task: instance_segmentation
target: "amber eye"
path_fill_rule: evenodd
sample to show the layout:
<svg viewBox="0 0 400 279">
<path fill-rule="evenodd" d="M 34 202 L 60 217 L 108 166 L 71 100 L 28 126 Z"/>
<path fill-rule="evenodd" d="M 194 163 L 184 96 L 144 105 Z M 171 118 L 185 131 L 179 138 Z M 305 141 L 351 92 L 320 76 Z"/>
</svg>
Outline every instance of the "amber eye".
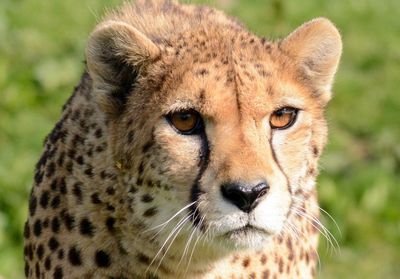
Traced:
<svg viewBox="0 0 400 279">
<path fill-rule="evenodd" d="M 289 107 L 285 107 L 278 110 L 274 111 L 270 118 L 270 124 L 271 128 L 276 129 L 284 129 L 288 128 L 292 125 L 294 124 L 297 115 L 298 109 L 293 108 Z"/>
<path fill-rule="evenodd" d="M 180 132 L 184 134 L 192 134 L 194 133 L 198 130 L 200 122 L 200 116 L 198 112 L 194 110 L 190 109 L 192 110 L 186 110 L 172 113 L 167 117 L 170 123 Z"/>
</svg>

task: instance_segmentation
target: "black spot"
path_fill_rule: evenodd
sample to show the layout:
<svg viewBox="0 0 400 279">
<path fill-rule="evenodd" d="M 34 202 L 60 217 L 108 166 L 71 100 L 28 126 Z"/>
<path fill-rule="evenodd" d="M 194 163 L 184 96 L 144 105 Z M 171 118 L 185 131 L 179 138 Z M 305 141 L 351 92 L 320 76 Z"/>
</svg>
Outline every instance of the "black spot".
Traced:
<svg viewBox="0 0 400 279">
<path fill-rule="evenodd" d="M 106 209 L 112 212 L 115 211 L 115 207 L 113 205 L 109 204 L 108 203 Z"/>
<path fill-rule="evenodd" d="M 142 174 L 144 170 L 144 165 L 143 161 L 142 161 L 139 166 L 138 169 L 138 174 L 141 175 L 142 175 Z"/>
<path fill-rule="evenodd" d="M 198 70 L 196 73 L 198 75 L 203 75 L 201 76 L 206 75 L 210 72 L 208 70 L 203 68 L 203 69 Z"/>
<path fill-rule="evenodd" d="M 153 201 L 154 199 L 150 194 L 146 194 L 144 195 L 143 195 L 141 199 L 143 201 L 141 202 L 149 203 Z"/>
<path fill-rule="evenodd" d="M 44 266 L 46 270 L 50 270 L 51 268 L 51 260 L 50 256 L 47 256 L 44 263 Z"/>
<path fill-rule="evenodd" d="M 53 276 L 54 279 L 62 279 L 63 277 L 63 272 L 61 267 L 57 266 L 54 271 Z"/>
<path fill-rule="evenodd" d="M 76 149 L 69 149 L 67 153 L 67 156 L 72 159 L 74 159 L 76 154 Z"/>
<path fill-rule="evenodd" d="M 111 265 L 111 264 L 109 255 L 104 251 L 102 250 L 98 250 L 95 254 L 95 262 L 98 267 L 103 267 L 101 268 L 108 267 Z"/>
<path fill-rule="evenodd" d="M 80 114 L 81 114 L 79 110 L 76 110 L 72 113 L 71 120 L 75 121 L 79 119 L 80 118 Z"/>
<path fill-rule="evenodd" d="M 100 128 L 96 130 L 95 133 L 95 137 L 97 138 L 101 138 L 103 133 L 102 134 L 102 130 Z"/>
<path fill-rule="evenodd" d="M 96 152 L 99 153 L 104 151 L 105 150 L 105 146 L 107 145 L 103 146 L 97 146 L 96 148 Z"/>
<path fill-rule="evenodd" d="M 26 221 L 24 226 L 24 230 L 23 234 L 25 239 L 28 239 L 30 236 L 30 229 L 28 221 Z"/>
<path fill-rule="evenodd" d="M 49 153 L 47 149 L 42 155 L 36 165 L 36 169 L 40 169 L 41 167 L 45 165 L 48 159 L 48 155 Z"/>
<path fill-rule="evenodd" d="M 92 157 L 93 153 L 93 148 L 90 149 L 86 152 L 87 156 Z"/>
<path fill-rule="evenodd" d="M 60 166 L 62 166 L 64 162 L 65 156 L 65 152 L 61 152 L 57 160 L 57 164 Z"/>
<path fill-rule="evenodd" d="M 100 175 L 101 179 L 106 179 L 108 175 L 107 176 L 106 170 L 105 172 L 104 170 L 100 172 Z"/>
<path fill-rule="evenodd" d="M 93 168 L 90 166 L 88 166 L 85 171 L 84 170 L 85 175 L 92 177 L 93 175 Z"/>
<path fill-rule="evenodd" d="M 38 244 L 40 245 L 37 247 L 36 253 L 39 259 L 41 260 L 43 258 L 44 252 L 44 248 L 42 244 Z"/>
<path fill-rule="evenodd" d="M 41 221 L 39 218 L 38 220 L 36 220 L 34 224 L 33 231 L 35 236 L 40 236 L 41 232 L 42 232 L 42 228 Z"/>
<path fill-rule="evenodd" d="M 115 193 L 115 189 L 113 187 L 109 186 L 108 188 L 107 186 L 106 193 L 109 195 L 114 195 Z"/>
<path fill-rule="evenodd" d="M 25 262 L 25 266 L 24 270 L 25 274 L 25 277 L 28 277 L 29 275 L 29 266 L 28 262 Z"/>
<path fill-rule="evenodd" d="M 129 144 L 133 143 L 134 137 L 134 132 L 133 131 L 129 131 L 127 138 L 127 140 Z"/>
<path fill-rule="evenodd" d="M 82 192 L 81 188 L 82 184 L 79 182 L 78 182 L 74 184 L 72 189 L 72 193 L 77 197 L 77 200 L 80 204 L 82 201 Z"/>
<path fill-rule="evenodd" d="M 40 269 L 38 261 L 35 266 L 35 270 L 36 278 L 40 279 L 38 278 L 40 278 Z"/>
<path fill-rule="evenodd" d="M 138 261 L 142 263 L 147 265 L 150 264 L 150 258 L 147 256 L 141 253 L 140 253 L 136 255 L 138 256 L 137 257 Z"/>
<path fill-rule="evenodd" d="M 24 247 L 24 255 L 29 257 L 30 260 L 34 259 L 33 258 L 33 253 L 32 246 L 30 245 L 28 245 Z"/>
<path fill-rule="evenodd" d="M 315 146 L 313 146 L 313 153 L 316 158 L 319 154 L 319 151 L 317 147 Z"/>
<path fill-rule="evenodd" d="M 54 197 L 51 202 L 51 207 L 54 209 L 58 208 L 60 204 L 60 198 L 58 195 Z"/>
<path fill-rule="evenodd" d="M 60 184 L 60 190 L 61 194 L 65 194 L 64 195 L 67 193 L 67 189 L 66 182 L 64 177 L 62 177 L 59 184 Z"/>
<path fill-rule="evenodd" d="M 40 204 L 42 208 L 46 209 L 48 205 L 49 201 L 49 191 L 46 190 L 45 192 L 44 190 L 40 198 Z"/>
<path fill-rule="evenodd" d="M 47 177 L 51 177 L 54 174 L 55 170 L 56 167 L 54 162 L 52 162 L 47 166 L 46 171 L 46 175 Z"/>
<path fill-rule="evenodd" d="M 93 234 L 94 228 L 92 224 L 87 218 L 83 218 L 80 223 L 79 229 L 80 227 L 80 232 L 82 235 L 93 236 Z"/>
<path fill-rule="evenodd" d="M 60 223 L 58 217 L 54 217 L 52 220 L 51 224 L 51 228 L 54 233 L 58 233 L 60 229 Z"/>
<path fill-rule="evenodd" d="M 155 141 L 151 140 L 144 145 L 142 151 L 143 149 L 143 153 L 145 153 L 151 148 L 154 143 L 154 142 Z"/>
<path fill-rule="evenodd" d="M 81 119 L 79 122 L 79 124 L 82 129 L 84 133 L 82 134 L 87 134 L 89 132 L 89 128 L 87 124 L 84 119 Z"/>
<path fill-rule="evenodd" d="M 106 219 L 106 223 L 105 223 L 107 228 L 110 232 L 114 232 L 114 229 L 115 219 L 111 217 L 109 217 Z"/>
<path fill-rule="evenodd" d="M 35 180 L 36 185 L 39 185 L 43 180 L 43 172 L 42 172 L 39 170 L 37 170 L 35 174 L 34 180 Z"/>
<path fill-rule="evenodd" d="M 58 259 L 62 260 L 64 257 L 64 250 L 62 249 L 61 248 L 58 252 Z"/>
<path fill-rule="evenodd" d="M 84 161 L 83 156 L 79 155 L 81 156 L 79 156 L 76 158 L 76 162 L 80 165 L 83 165 Z"/>
<path fill-rule="evenodd" d="M 33 195 L 32 194 L 29 202 L 29 211 L 31 216 L 33 216 L 35 214 L 37 206 L 37 198 Z"/>
<path fill-rule="evenodd" d="M 74 221 L 75 221 L 73 216 L 72 216 L 67 212 L 65 211 L 67 210 L 63 210 L 60 215 L 63 220 L 65 224 L 65 225 L 69 231 L 73 229 L 74 225 Z"/>
<path fill-rule="evenodd" d="M 148 209 L 143 213 L 144 218 L 145 217 L 151 217 L 155 215 L 158 211 L 157 207 L 152 207 Z"/>
<path fill-rule="evenodd" d="M 99 198 L 99 194 L 97 193 L 93 193 L 91 196 L 91 200 L 93 204 L 100 204 L 101 202 L 101 200 Z"/>
<path fill-rule="evenodd" d="M 136 193 L 137 191 L 137 189 L 135 187 L 131 186 L 129 190 L 129 193 Z"/>
<path fill-rule="evenodd" d="M 73 247 L 69 249 L 68 256 L 69 262 L 74 266 L 78 266 L 82 264 L 80 253 L 80 251 L 75 247 Z"/>
<path fill-rule="evenodd" d="M 52 182 L 50 186 L 51 190 L 56 191 L 57 189 L 57 180 L 55 179 L 53 180 L 52 181 Z"/>
<path fill-rule="evenodd" d="M 55 237 L 51 237 L 48 242 L 48 246 L 51 251 L 55 251 L 59 246 L 59 242 L 57 241 Z"/>
</svg>

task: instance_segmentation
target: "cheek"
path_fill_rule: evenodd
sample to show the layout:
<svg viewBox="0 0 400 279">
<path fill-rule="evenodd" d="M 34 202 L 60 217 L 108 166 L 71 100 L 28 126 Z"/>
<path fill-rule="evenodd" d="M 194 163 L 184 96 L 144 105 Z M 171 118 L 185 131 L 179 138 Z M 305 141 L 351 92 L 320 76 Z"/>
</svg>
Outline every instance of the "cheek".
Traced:
<svg viewBox="0 0 400 279">
<path fill-rule="evenodd" d="M 275 131 L 272 137 L 272 144 L 277 160 L 288 179 L 291 187 L 294 191 L 298 187 L 301 179 L 306 174 L 308 167 L 309 156 L 311 148 L 311 136 L 312 138 L 311 121 L 310 116 L 303 113 L 295 125 L 287 130 Z"/>
<path fill-rule="evenodd" d="M 159 166 L 161 172 L 161 176 L 166 179 L 175 186 L 181 185 L 184 186 L 191 186 L 196 178 L 198 169 L 201 140 L 196 136 L 190 136 L 180 135 L 173 130 L 168 123 L 161 123 L 155 130 L 154 137 L 157 147 L 157 157 L 155 160 L 154 164 Z"/>
</svg>

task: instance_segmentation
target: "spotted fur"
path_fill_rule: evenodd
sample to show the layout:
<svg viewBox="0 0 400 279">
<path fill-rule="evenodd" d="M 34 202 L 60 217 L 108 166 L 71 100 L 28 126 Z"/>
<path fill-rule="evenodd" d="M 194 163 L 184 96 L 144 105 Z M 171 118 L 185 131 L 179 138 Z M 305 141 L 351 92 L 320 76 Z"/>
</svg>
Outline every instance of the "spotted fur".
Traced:
<svg viewBox="0 0 400 279">
<path fill-rule="evenodd" d="M 249 33 L 239 22 L 212 8 L 178 4 L 170 1 L 141 1 L 126 4 L 117 11 L 109 13 L 97 26 L 89 38 L 86 54 L 87 68 L 73 94 L 64 107 L 61 118 L 46 139 L 43 154 L 37 164 L 29 204 L 29 216 L 24 228 L 25 246 L 25 273 L 28 278 L 157 278 L 161 279 L 194 278 L 313 278 L 316 272 L 318 234 L 319 226 L 315 179 L 318 172 L 317 162 L 326 141 L 327 128 L 323 113 L 331 94 L 331 86 L 341 53 L 340 34 L 327 19 L 315 19 L 303 25 L 283 40 L 272 42 Z M 250 212 L 244 212 L 223 196 L 220 188 L 227 183 L 241 183 L 251 185 L 259 181 L 268 184 L 269 191 L 258 198 L 258 203 Z M 176 131 L 165 116 L 185 109 L 195 109 L 201 116 L 202 129 L 197 134 L 185 135 Z M 272 129 L 269 124 L 270 115 L 278 109 L 289 106 L 300 109 L 294 125 L 284 130 Z"/>
</svg>

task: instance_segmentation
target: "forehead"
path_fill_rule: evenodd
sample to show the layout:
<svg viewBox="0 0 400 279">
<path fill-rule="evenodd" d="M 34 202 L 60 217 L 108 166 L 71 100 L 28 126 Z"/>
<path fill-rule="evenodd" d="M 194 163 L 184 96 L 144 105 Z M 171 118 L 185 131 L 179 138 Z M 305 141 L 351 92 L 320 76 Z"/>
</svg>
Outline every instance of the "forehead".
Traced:
<svg viewBox="0 0 400 279">
<path fill-rule="evenodd" d="M 281 55 L 274 44 L 265 46 L 259 38 L 251 37 L 244 44 L 239 37 L 236 41 L 232 41 L 230 47 L 218 48 L 218 46 L 211 46 L 180 60 L 170 74 L 170 78 L 177 82 L 170 89 L 167 95 L 166 101 L 163 105 L 165 110 L 177 110 L 187 108 L 193 108 L 208 116 L 215 118 L 231 118 L 236 114 L 245 114 L 255 118 L 261 118 L 275 109 L 285 106 L 291 106 L 302 108 L 307 98 L 306 90 L 293 79 L 292 68 L 282 66 L 280 59 Z"/>
</svg>

